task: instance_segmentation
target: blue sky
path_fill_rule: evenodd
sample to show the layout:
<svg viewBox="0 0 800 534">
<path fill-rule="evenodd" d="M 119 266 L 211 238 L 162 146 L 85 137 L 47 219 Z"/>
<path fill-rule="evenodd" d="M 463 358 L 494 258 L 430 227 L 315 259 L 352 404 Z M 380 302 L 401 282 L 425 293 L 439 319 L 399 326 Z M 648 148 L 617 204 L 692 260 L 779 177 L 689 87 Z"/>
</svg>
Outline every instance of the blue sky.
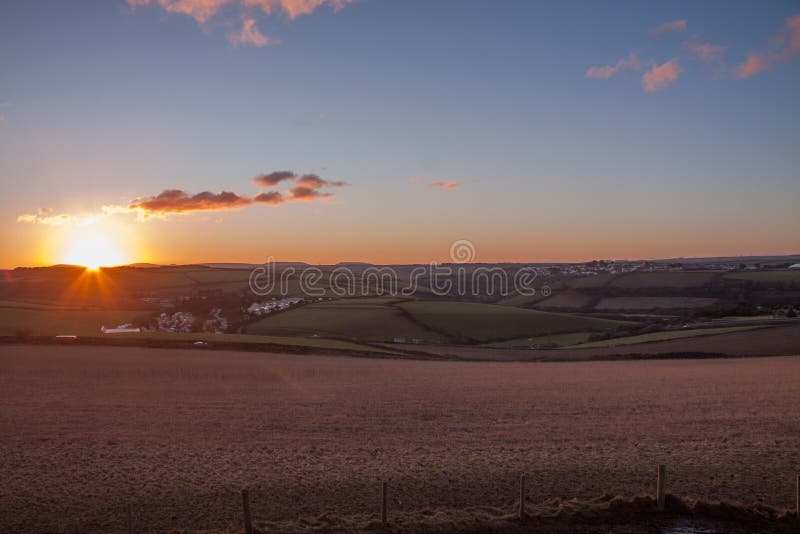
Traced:
<svg viewBox="0 0 800 534">
<path fill-rule="evenodd" d="M 166 8 L 173 0 L 134 6 L 122 0 L 68 3 L 29 1 L 0 5 L 0 230 L 4 236 L 0 259 L 2 266 L 58 260 L 56 252 L 29 246 L 68 229 L 16 220 L 43 207 L 55 213 L 83 214 L 176 188 L 191 194 L 227 190 L 251 197 L 260 191 L 249 180 L 257 175 L 284 169 L 351 184 L 323 201 L 170 214 L 145 223 L 123 213 L 101 223 L 137 237 L 132 257 L 145 248 L 149 259 L 161 261 L 257 260 L 268 254 L 311 261 L 426 261 L 443 259 L 449 242 L 463 237 L 476 241 L 480 259 L 513 261 L 800 252 L 798 203 L 800 199 L 798 105 L 800 62 L 792 53 L 786 23 L 800 12 L 797 2 L 571 3 L 362 0 L 333 7 L 324 2 L 310 13 L 294 17 L 278 7 L 270 14 L 232 0 L 203 22 Z M 680 75 L 651 93 L 643 90 L 643 74 L 674 59 Z M 604 79 L 586 77 L 587 68 L 613 65 L 633 52 L 642 65 Z M 230 42 L 248 18 L 262 35 L 280 44 L 261 46 Z M 735 73 L 751 52 L 770 59 L 768 67 L 745 78 Z M 686 42 L 726 47 L 712 62 L 699 59 Z M 653 35 L 654 27 L 683 20 L 686 28 Z M 436 181 L 459 183 L 450 190 L 427 186 Z M 207 249 L 209 235 L 225 245 Z"/>
</svg>

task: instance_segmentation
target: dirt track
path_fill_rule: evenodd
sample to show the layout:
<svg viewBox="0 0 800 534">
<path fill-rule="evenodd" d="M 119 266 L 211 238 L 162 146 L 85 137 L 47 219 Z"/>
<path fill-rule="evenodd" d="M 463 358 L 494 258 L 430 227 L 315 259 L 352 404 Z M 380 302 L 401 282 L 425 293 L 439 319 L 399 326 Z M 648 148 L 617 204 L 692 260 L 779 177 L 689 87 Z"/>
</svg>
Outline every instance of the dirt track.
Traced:
<svg viewBox="0 0 800 534">
<path fill-rule="evenodd" d="M 670 492 L 689 497 L 763 503 L 786 507 L 793 505 L 794 477 L 800 465 L 800 424 L 795 405 L 800 395 L 800 357 L 721 360 L 558 363 L 496 363 L 412 361 L 127 348 L 1 346 L 0 359 L 0 531 L 63 530 L 79 522 L 85 530 L 123 529 L 125 505 L 133 504 L 138 524 L 158 529 L 223 527 L 238 520 L 240 488 L 250 486 L 256 518 L 277 520 L 331 513 L 341 515 L 376 511 L 379 478 L 390 478 L 392 509 L 409 510 L 438 507 L 506 506 L 515 498 L 518 472 L 528 471 L 530 501 L 575 497 L 592 498 L 605 492 L 629 496 L 652 492 L 655 464 L 668 464 Z"/>
</svg>

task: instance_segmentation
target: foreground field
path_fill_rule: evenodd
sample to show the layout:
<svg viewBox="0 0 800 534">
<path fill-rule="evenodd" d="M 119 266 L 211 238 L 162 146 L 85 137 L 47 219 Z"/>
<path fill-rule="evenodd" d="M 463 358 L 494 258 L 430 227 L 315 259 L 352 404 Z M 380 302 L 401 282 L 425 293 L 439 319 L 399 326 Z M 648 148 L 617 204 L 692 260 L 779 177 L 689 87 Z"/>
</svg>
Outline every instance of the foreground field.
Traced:
<svg viewBox="0 0 800 534">
<path fill-rule="evenodd" d="M 518 473 L 527 470 L 532 503 L 556 497 L 594 498 L 605 492 L 629 496 L 652 492 L 654 465 L 669 465 L 669 491 L 689 497 L 762 502 L 785 507 L 792 505 L 800 426 L 792 406 L 800 396 L 800 357 L 727 360 L 522 364 L 405 361 L 157 349 L 1 346 L 0 361 L 0 531 L 65 530 L 79 524 L 84 531 L 123 530 L 126 505 L 132 505 L 141 528 L 222 528 L 238 522 L 240 488 L 250 486 L 255 518 L 265 520 L 370 513 L 376 509 L 378 480 L 389 478 L 393 511 L 508 505 L 514 498 Z"/>
</svg>

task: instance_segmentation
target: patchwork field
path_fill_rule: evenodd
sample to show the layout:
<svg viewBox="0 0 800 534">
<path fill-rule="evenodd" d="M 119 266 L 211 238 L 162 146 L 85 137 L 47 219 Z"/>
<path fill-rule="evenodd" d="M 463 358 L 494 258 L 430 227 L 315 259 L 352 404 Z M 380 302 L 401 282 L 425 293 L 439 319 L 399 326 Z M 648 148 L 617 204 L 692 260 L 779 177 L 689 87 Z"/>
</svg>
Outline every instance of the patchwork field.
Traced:
<svg viewBox="0 0 800 534">
<path fill-rule="evenodd" d="M 257 520 L 288 520 L 377 513 L 379 479 L 389 479 L 391 512 L 509 506 L 515 498 L 518 473 L 527 470 L 529 501 L 537 504 L 555 497 L 593 499 L 605 492 L 629 496 L 652 493 L 655 464 L 668 464 L 668 490 L 682 496 L 793 506 L 800 423 L 791 407 L 800 396 L 800 358 L 528 364 L 433 362 L 152 349 L 6 346 L 0 347 L 0 530 L 11 532 L 38 530 L 124 531 L 126 506 L 131 505 L 138 531 L 219 528 L 240 524 L 240 489 L 251 489 L 253 514 Z"/>
</svg>

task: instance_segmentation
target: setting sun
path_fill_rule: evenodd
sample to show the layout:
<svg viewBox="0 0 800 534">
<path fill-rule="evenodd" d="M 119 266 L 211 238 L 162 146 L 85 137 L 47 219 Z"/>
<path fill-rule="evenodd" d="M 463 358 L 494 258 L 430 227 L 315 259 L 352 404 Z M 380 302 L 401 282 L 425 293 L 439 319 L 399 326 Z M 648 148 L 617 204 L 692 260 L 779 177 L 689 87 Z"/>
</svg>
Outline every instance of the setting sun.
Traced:
<svg viewBox="0 0 800 534">
<path fill-rule="evenodd" d="M 120 265 L 127 262 L 118 243 L 108 235 L 98 230 L 93 229 L 79 232 L 70 237 L 61 261 L 64 263 L 84 266 L 91 270 L 95 270 L 100 267 Z"/>
</svg>

